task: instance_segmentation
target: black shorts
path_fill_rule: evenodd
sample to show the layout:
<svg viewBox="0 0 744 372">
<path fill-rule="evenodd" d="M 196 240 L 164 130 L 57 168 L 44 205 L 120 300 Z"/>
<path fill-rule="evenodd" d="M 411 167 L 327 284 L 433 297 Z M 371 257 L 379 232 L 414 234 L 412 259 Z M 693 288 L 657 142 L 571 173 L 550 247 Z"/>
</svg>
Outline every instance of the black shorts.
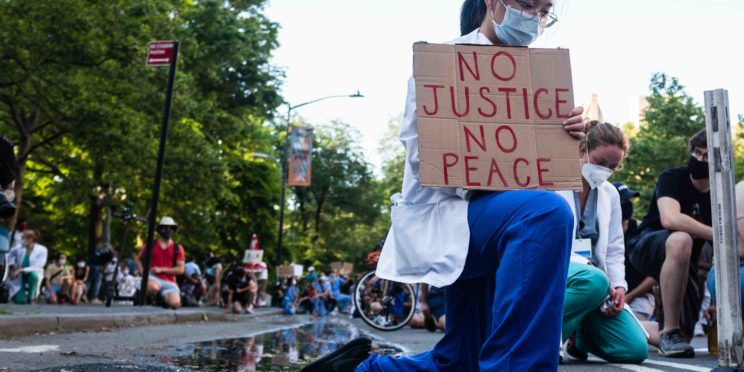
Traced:
<svg viewBox="0 0 744 372">
<path fill-rule="evenodd" d="M 658 283 L 661 269 L 666 257 L 665 247 L 667 239 L 674 232 L 664 229 L 659 230 L 644 230 L 629 240 L 628 247 L 630 251 L 629 258 L 632 266 L 644 275 L 653 277 Z M 700 239 L 694 239 L 690 265 L 696 267 L 699 254 L 705 241 Z"/>
</svg>

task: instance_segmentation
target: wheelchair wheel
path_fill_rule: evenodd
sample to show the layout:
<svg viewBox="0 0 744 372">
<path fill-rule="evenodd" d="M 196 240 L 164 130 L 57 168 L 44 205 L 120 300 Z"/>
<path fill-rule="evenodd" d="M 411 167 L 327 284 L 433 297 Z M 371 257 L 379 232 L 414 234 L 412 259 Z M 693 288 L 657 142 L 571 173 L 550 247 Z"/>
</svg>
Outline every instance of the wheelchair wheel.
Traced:
<svg viewBox="0 0 744 372">
<path fill-rule="evenodd" d="M 359 281 L 354 292 L 354 304 L 363 321 L 373 328 L 384 331 L 391 331 L 399 329 L 408 324 L 414 315 L 416 303 L 414 288 L 409 284 L 395 282 L 378 278 L 374 272 L 369 272 Z"/>
</svg>

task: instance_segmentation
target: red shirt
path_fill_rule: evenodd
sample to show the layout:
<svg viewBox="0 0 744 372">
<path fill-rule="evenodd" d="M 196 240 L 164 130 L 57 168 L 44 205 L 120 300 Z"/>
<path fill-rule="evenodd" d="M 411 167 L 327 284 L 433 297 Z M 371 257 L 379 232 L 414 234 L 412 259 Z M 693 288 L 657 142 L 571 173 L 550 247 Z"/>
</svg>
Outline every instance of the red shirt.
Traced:
<svg viewBox="0 0 744 372">
<path fill-rule="evenodd" d="M 171 242 L 164 250 L 158 241 L 156 241 L 153 248 L 150 263 L 150 270 L 154 267 L 170 268 L 173 267 L 174 242 Z M 176 276 L 172 274 L 158 273 L 157 276 L 161 279 L 171 282 L 176 283 Z M 178 254 L 175 261 L 185 261 L 185 253 L 183 247 L 179 243 L 178 250 Z M 145 249 L 142 249 L 139 254 L 140 259 L 145 257 Z"/>
</svg>

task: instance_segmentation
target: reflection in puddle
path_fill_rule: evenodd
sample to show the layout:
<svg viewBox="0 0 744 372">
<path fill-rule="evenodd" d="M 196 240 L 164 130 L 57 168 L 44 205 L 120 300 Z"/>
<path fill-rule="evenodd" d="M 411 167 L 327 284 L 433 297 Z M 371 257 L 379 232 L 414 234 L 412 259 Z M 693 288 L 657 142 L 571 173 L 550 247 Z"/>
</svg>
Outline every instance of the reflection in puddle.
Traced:
<svg viewBox="0 0 744 372">
<path fill-rule="evenodd" d="M 222 371 L 226 370 L 239 371 L 294 371 L 323 355 L 332 352 L 350 340 L 359 336 L 359 332 L 351 326 L 321 318 L 314 323 L 295 328 L 285 329 L 244 338 L 224 339 L 184 345 L 168 351 L 167 356 L 162 359 L 164 362 L 193 370 L 206 371 Z M 398 352 L 401 350 L 386 350 L 390 352 Z"/>
</svg>

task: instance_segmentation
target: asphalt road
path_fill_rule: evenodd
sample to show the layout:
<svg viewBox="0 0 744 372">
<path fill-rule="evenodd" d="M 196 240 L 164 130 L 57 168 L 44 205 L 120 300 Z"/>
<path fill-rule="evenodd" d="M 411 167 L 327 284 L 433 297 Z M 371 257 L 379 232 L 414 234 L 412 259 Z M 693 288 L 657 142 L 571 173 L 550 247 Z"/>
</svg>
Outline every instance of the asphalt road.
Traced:
<svg viewBox="0 0 744 372">
<path fill-rule="evenodd" d="M 55 334 L 20 338 L 12 341 L 0 341 L 0 371 L 18 371 L 37 370 L 60 371 L 109 370 L 131 370 L 162 371 L 185 370 L 173 366 L 173 350 L 184 350 L 188 353 L 200 354 L 192 345 L 218 339 L 236 339 L 289 329 L 316 327 L 318 322 L 308 316 L 287 317 L 274 315 L 242 322 L 216 323 L 198 323 L 132 328 L 92 333 Z M 610 364 L 594 358 L 585 363 L 561 365 L 559 371 L 708 371 L 717 366 L 716 357 L 708 355 L 704 338 L 698 338 L 693 341 L 698 353 L 694 359 L 670 359 L 659 356 L 654 349 L 649 352 L 651 358 L 641 365 L 628 365 Z M 422 330 L 403 329 L 395 332 L 384 332 L 374 331 L 358 320 L 336 317 L 325 322 L 346 329 L 345 333 L 337 333 L 336 337 L 354 337 L 360 333 L 372 336 L 379 343 L 396 346 L 406 353 L 415 353 L 427 350 L 441 338 L 442 333 L 432 333 Z M 274 356 L 270 350 L 277 343 L 265 337 L 258 356 L 262 353 L 265 361 Z M 318 343 L 319 337 L 314 342 L 309 333 L 299 335 L 300 342 Z M 280 370 L 298 369 L 291 366 Z M 257 370 L 264 368 L 259 364 Z"/>
</svg>

